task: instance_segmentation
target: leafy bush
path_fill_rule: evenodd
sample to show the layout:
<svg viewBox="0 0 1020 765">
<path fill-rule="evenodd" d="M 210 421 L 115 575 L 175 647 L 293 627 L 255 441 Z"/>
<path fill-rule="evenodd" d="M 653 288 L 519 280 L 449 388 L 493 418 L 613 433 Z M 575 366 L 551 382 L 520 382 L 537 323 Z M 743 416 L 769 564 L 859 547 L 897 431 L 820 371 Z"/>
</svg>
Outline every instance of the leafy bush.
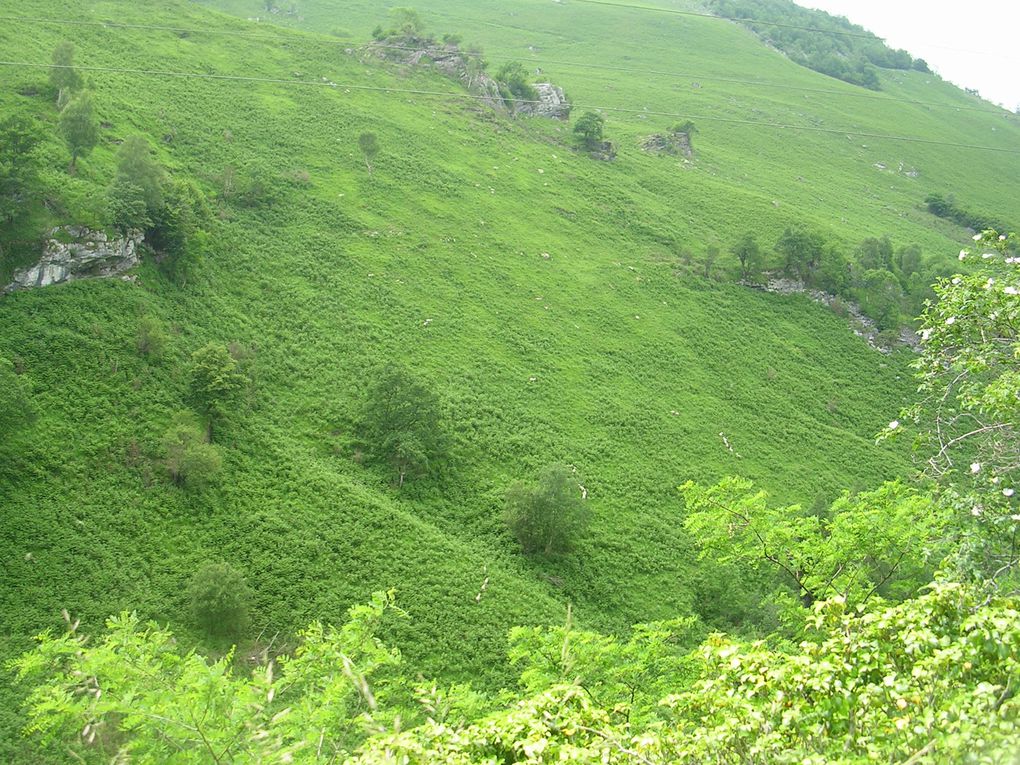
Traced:
<svg viewBox="0 0 1020 765">
<path fill-rule="evenodd" d="M 574 127 L 573 132 L 585 149 L 590 150 L 597 149 L 603 141 L 604 118 L 596 112 L 588 111 L 583 114 L 578 120 Z"/>
<path fill-rule="evenodd" d="M 139 319 L 136 337 L 136 347 L 140 355 L 152 359 L 159 359 L 165 351 L 168 339 L 163 323 L 156 316 L 144 315 Z"/>
<path fill-rule="evenodd" d="M 574 472 L 571 468 L 561 464 L 555 464 L 542 469 L 534 483 L 517 482 L 511 486 L 507 493 L 505 503 L 505 517 L 508 525 L 526 553 L 538 552 L 547 556 L 565 553 L 586 532 L 590 517 Z"/>
<path fill-rule="evenodd" d="M 197 625 L 211 636 L 226 638 L 239 638 L 248 627 L 251 592 L 240 573 L 226 563 L 206 563 L 196 571 L 189 584 L 187 592 L 192 615 Z"/>
<path fill-rule="evenodd" d="M 218 448 L 207 442 L 205 434 L 190 418 L 185 418 L 171 426 L 164 437 L 165 464 L 173 482 L 193 490 L 206 486 L 215 478 L 222 468 L 222 457 Z"/>
<path fill-rule="evenodd" d="M 226 416 L 229 406 L 236 398 L 245 384 L 245 377 L 238 367 L 237 363 L 223 344 L 211 342 L 192 354 L 190 374 L 191 382 L 191 397 L 196 407 L 206 420 L 208 439 L 212 442 L 213 434 L 213 424 Z"/>
<path fill-rule="evenodd" d="M 528 73 L 522 64 L 517 61 L 508 61 L 496 72 L 495 77 L 507 106 L 511 107 L 514 101 L 533 101 L 538 99 L 537 91 L 528 81 Z"/>
</svg>

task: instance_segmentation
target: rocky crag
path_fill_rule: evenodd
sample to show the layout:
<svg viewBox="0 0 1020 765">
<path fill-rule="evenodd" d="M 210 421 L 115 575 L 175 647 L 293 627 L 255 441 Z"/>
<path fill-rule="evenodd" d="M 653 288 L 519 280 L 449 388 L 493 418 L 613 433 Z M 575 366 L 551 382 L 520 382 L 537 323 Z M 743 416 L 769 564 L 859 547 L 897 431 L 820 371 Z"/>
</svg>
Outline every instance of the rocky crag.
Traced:
<svg viewBox="0 0 1020 765">
<path fill-rule="evenodd" d="M 15 272 L 12 282 L 2 289 L 2 294 L 7 294 L 15 291 L 64 283 L 81 279 L 109 277 L 119 275 L 140 264 L 140 247 L 144 240 L 143 231 L 132 231 L 122 238 L 110 237 L 102 231 L 96 231 L 80 226 L 65 226 L 52 229 L 45 243 L 42 256 L 35 265 Z"/>
<path fill-rule="evenodd" d="M 387 61 L 407 66 L 432 68 L 445 76 L 458 81 L 481 102 L 498 111 L 515 115 L 528 115 L 563 120 L 568 119 L 571 107 L 563 89 L 548 82 L 533 83 L 538 99 L 525 101 L 517 100 L 507 101 L 501 92 L 499 82 L 484 70 L 479 54 L 463 51 L 458 44 L 441 42 L 431 38 L 407 35 L 387 37 L 367 46 L 372 55 Z"/>
</svg>

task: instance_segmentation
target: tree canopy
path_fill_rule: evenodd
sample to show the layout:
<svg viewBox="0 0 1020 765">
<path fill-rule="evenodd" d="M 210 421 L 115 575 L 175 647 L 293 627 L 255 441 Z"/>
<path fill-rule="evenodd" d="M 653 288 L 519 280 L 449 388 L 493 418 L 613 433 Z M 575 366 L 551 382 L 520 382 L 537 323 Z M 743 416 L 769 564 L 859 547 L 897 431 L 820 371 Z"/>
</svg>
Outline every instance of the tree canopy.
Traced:
<svg viewBox="0 0 1020 765">
<path fill-rule="evenodd" d="M 90 93 L 85 91 L 68 103 L 61 112 L 59 122 L 60 129 L 71 155 L 70 171 L 74 172 L 78 159 L 91 153 L 98 142 L 98 123 Z"/>
<path fill-rule="evenodd" d="M 229 410 L 229 406 L 243 389 L 245 378 L 236 361 L 225 346 L 220 343 L 210 342 L 192 354 L 190 371 L 191 383 L 191 397 L 197 409 L 206 419 L 208 430 L 208 439 L 212 440 L 214 422 L 224 418 Z"/>
<path fill-rule="evenodd" d="M 512 485 L 507 492 L 505 503 L 505 515 L 510 528 L 526 553 L 538 552 L 548 556 L 565 553 L 587 529 L 589 514 L 582 497 L 582 490 L 574 470 L 563 464 L 553 464 L 541 470 L 533 483 L 519 481 Z"/>
<path fill-rule="evenodd" d="M 449 445 L 444 419 L 438 395 L 406 369 L 396 364 L 388 364 L 377 371 L 364 402 L 360 425 L 360 436 L 366 450 L 379 459 L 389 463 L 396 470 L 398 486 L 402 486 L 409 476 L 433 472 L 447 456 Z"/>
<path fill-rule="evenodd" d="M 573 131 L 585 148 L 589 150 L 597 148 L 603 141 L 604 118 L 596 112 L 588 111 L 583 114 L 578 120 L 574 127 Z"/>
</svg>

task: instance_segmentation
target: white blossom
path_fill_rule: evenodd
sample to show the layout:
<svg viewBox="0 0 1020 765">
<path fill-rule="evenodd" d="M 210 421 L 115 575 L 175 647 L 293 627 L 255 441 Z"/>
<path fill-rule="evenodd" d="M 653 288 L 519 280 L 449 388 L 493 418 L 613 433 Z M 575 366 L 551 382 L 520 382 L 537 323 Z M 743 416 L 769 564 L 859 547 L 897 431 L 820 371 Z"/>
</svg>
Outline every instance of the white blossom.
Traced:
<svg viewBox="0 0 1020 765">
<path fill-rule="evenodd" d="M 981 506 L 976 506 L 972 508 L 971 513 L 974 517 L 980 517 L 982 513 L 982 509 Z"/>
<path fill-rule="evenodd" d="M 1003 291 L 1005 294 L 1013 296 L 1020 294 L 1020 290 L 1016 287 L 1012 286 L 1008 286 L 1003 289 Z"/>
<path fill-rule="evenodd" d="M 889 430 L 895 430 L 899 428 L 900 424 L 898 420 L 894 420 L 890 422 L 888 426 Z"/>
<path fill-rule="evenodd" d="M 980 234 L 976 234 L 971 238 L 975 241 L 979 241 L 981 240 L 983 235 L 979 233 Z"/>
<path fill-rule="evenodd" d="M 963 249 L 959 252 L 959 260 L 964 261 L 968 254 L 969 254 L 967 250 Z"/>
<path fill-rule="evenodd" d="M 979 462 L 971 463 L 970 467 L 972 475 L 978 473 L 981 469 L 981 465 Z"/>
<path fill-rule="evenodd" d="M 1010 497 L 1014 495 L 1014 489 L 1010 488 L 1006 488 L 1002 490 L 1002 494 L 1006 497 Z"/>
<path fill-rule="evenodd" d="M 945 320 L 945 324 L 948 325 L 953 325 L 956 321 L 956 317 L 954 316 L 950 316 Z"/>
</svg>

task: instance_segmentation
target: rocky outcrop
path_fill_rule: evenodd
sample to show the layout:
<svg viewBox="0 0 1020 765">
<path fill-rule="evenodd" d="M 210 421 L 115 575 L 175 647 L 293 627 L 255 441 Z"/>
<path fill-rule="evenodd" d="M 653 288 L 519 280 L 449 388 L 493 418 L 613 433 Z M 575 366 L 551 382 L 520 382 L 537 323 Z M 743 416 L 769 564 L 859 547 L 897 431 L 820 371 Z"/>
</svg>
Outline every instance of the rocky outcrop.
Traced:
<svg viewBox="0 0 1020 765">
<path fill-rule="evenodd" d="M 550 83 L 537 83 L 532 86 L 538 95 L 537 102 L 519 102 L 514 104 L 514 113 L 563 120 L 569 120 L 571 106 L 565 95 L 563 89 Z"/>
<path fill-rule="evenodd" d="M 689 133 L 680 131 L 672 131 L 666 134 L 654 134 L 645 139 L 641 145 L 642 149 L 652 153 L 676 155 L 682 155 L 689 159 L 694 156 Z"/>
<path fill-rule="evenodd" d="M 16 271 L 12 282 L 2 289 L 3 294 L 25 289 L 41 287 L 83 279 L 109 277 L 119 275 L 140 263 L 140 246 L 144 240 L 143 232 L 135 231 L 122 238 L 110 238 L 105 233 L 78 226 L 67 226 L 52 229 L 45 244 L 42 257 L 34 266 Z"/>
<path fill-rule="evenodd" d="M 456 44 L 440 42 L 432 39 L 414 36 L 386 37 L 368 46 L 368 50 L 375 56 L 384 60 L 408 66 L 431 68 L 446 76 L 459 81 L 480 101 L 493 108 L 506 110 L 497 82 L 479 66 L 470 53 L 464 53 Z"/>
<path fill-rule="evenodd" d="M 602 161 L 613 161 L 617 155 L 616 145 L 609 141 L 602 141 L 587 150 L 590 157 Z"/>
<path fill-rule="evenodd" d="M 481 102 L 498 111 L 564 120 L 569 118 L 570 106 L 563 89 L 548 83 L 538 83 L 533 85 L 538 97 L 535 102 L 514 102 L 509 108 L 500 90 L 499 83 L 479 65 L 479 55 L 463 51 L 457 44 L 440 42 L 430 38 L 414 36 L 386 37 L 368 46 L 368 50 L 376 57 L 407 66 L 431 68 L 445 76 L 460 82 Z"/>
<path fill-rule="evenodd" d="M 865 315 L 855 303 L 843 300 L 823 291 L 809 288 L 803 282 L 794 279 L 771 277 L 763 284 L 744 282 L 744 285 L 776 294 L 803 294 L 815 302 L 825 305 L 846 317 L 853 333 L 863 339 L 874 349 L 885 354 L 891 353 L 891 348 L 883 342 L 880 331 L 874 321 Z M 920 351 L 920 338 L 910 327 L 901 327 L 896 334 L 895 343 L 910 348 L 916 352 Z"/>
</svg>

